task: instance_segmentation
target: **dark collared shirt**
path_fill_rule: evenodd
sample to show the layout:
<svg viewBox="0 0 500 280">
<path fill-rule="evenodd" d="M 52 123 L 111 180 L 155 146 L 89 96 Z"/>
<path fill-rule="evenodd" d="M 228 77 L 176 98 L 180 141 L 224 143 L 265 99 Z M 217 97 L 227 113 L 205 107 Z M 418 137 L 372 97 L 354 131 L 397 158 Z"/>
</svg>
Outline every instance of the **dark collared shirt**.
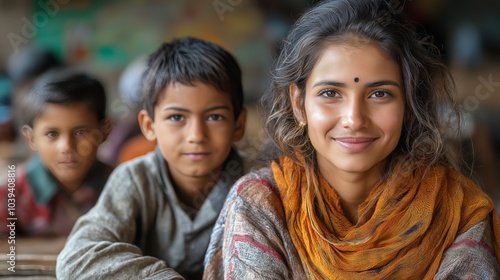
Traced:
<svg viewBox="0 0 500 280">
<path fill-rule="evenodd" d="M 79 189 L 72 193 L 65 191 L 46 168 L 42 162 L 39 156 L 33 156 L 26 164 L 17 171 L 14 190 L 15 200 L 16 233 L 23 236 L 67 236 L 78 218 L 94 206 L 101 192 L 112 169 L 111 167 L 97 161 L 90 170 L 83 184 Z M 10 217 L 7 205 L 8 192 L 7 183 L 0 187 L 0 219 L 5 220 Z M 0 234 L 6 235 L 9 229 L 5 227 L 0 227 Z"/>
</svg>

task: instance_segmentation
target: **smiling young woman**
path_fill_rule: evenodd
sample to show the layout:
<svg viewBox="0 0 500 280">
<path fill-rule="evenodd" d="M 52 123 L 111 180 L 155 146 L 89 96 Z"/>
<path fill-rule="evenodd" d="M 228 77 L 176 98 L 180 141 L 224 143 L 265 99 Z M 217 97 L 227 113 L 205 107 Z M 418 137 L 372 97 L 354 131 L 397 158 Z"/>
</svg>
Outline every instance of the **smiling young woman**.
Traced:
<svg viewBox="0 0 500 280">
<path fill-rule="evenodd" d="M 327 45 L 320 56 L 305 85 L 305 94 L 302 101 L 301 93 L 296 84 L 291 85 L 290 92 L 294 114 L 297 120 L 305 122 L 308 126 L 307 135 L 316 152 L 317 165 L 322 175 L 340 196 L 340 201 L 351 222 L 356 225 L 358 205 L 364 201 L 375 184 L 379 181 L 385 165 L 387 156 L 394 150 L 400 139 L 403 123 L 405 107 L 405 100 L 400 67 L 374 43 L 346 44 Z M 358 78 L 365 82 L 356 82 L 354 77 Z M 332 71 L 332 69 L 342 69 L 342 71 Z"/>
<path fill-rule="evenodd" d="M 322 2 L 307 12 L 297 21 L 285 40 L 275 66 L 272 88 L 263 96 L 265 128 L 271 140 L 270 149 L 264 152 L 270 159 L 269 166 L 246 175 L 237 182 L 230 193 L 213 232 L 205 261 L 205 279 L 295 279 L 494 279 L 500 276 L 499 256 L 500 222 L 491 200 L 476 184 L 458 172 L 452 156 L 444 149 L 447 123 L 439 117 L 438 107 L 444 105 L 456 109 L 453 81 L 434 46 L 417 35 L 412 27 L 388 0 L 335 0 Z"/>
</svg>

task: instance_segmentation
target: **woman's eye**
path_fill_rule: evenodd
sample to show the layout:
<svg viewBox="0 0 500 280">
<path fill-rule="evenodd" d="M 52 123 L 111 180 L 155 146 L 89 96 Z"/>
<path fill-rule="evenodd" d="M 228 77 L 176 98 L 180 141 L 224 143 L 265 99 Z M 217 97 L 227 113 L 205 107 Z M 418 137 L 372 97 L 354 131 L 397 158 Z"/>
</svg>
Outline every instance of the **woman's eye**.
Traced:
<svg viewBox="0 0 500 280">
<path fill-rule="evenodd" d="M 324 90 L 320 92 L 320 95 L 324 97 L 330 97 L 328 98 L 335 97 L 338 95 L 338 92 L 333 90 L 327 89 L 328 90 Z"/>
<path fill-rule="evenodd" d="M 220 115 L 214 114 L 210 115 L 208 118 L 208 120 L 213 121 L 219 121 L 224 119 L 224 117 Z"/>
<path fill-rule="evenodd" d="M 176 114 L 170 116 L 169 115 L 168 120 L 179 122 L 177 121 L 182 121 L 184 119 L 182 115 Z"/>
<path fill-rule="evenodd" d="M 382 98 L 387 97 L 391 95 L 389 92 L 385 91 L 379 91 L 381 90 L 373 92 L 370 96 L 373 97 L 378 98 Z"/>
</svg>

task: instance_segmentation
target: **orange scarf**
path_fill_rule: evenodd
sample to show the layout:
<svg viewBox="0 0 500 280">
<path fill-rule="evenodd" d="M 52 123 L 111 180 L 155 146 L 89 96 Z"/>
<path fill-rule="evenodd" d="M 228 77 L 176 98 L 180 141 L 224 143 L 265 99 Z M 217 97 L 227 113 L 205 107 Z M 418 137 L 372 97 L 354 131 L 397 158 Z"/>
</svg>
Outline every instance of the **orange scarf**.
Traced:
<svg viewBox="0 0 500 280">
<path fill-rule="evenodd" d="M 358 225 L 353 226 L 343 214 L 338 196 L 334 190 L 322 176 L 318 176 L 319 189 L 315 191 L 307 182 L 304 168 L 285 157 L 279 163 L 273 162 L 272 169 L 284 207 L 288 229 L 305 271 L 309 278 L 318 279 L 380 279 L 388 277 L 392 279 L 432 279 L 438 270 L 444 251 L 453 243 L 457 236 L 488 217 L 494 217 L 490 220 L 494 231 L 494 248 L 499 262 L 500 221 L 490 199 L 477 185 L 461 176 L 458 172 L 442 167 L 432 167 L 422 181 L 423 168 L 401 178 L 396 170 L 391 178 L 377 185 L 359 208 L 358 213 L 366 213 L 359 216 Z"/>
</svg>

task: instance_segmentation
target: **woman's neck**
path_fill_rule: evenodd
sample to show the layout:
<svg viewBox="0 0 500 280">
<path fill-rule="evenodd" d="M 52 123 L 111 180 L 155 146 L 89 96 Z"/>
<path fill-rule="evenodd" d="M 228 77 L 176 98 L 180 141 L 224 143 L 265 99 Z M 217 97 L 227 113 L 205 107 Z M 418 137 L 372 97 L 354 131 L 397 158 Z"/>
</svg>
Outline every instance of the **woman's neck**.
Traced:
<svg viewBox="0 0 500 280">
<path fill-rule="evenodd" d="M 340 199 L 340 203 L 347 219 L 354 225 L 358 223 L 358 208 L 366 199 L 374 187 L 380 180 L 380 176 L 382 172 L 383 163 L 375 166 L 371 169 L 365 172 L 347 172 L 342 170 L 330 168 L 323 170 L 320 165 L 319 170 L 328 183 L 334 188 Z"/>
</svg>

